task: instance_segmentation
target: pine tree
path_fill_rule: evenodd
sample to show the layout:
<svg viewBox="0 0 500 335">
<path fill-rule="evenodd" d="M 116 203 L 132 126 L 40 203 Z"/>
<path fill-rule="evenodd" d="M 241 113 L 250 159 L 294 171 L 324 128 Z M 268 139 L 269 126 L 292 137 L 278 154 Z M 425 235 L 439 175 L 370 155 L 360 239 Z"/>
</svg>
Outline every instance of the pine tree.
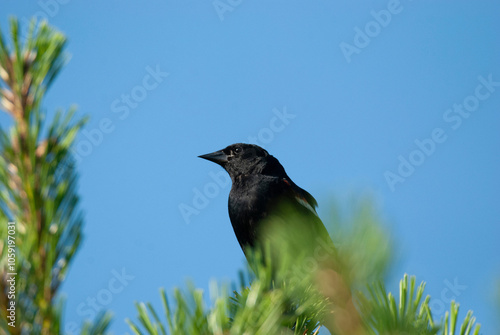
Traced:
<svg viewBox="0 0 500 335">
<path fill-rule="evenodd" d="M 70 149 L 80 128 L 84 125 L 86 119 L 76 119 L 74 107 L 68 111 L 57 111 L 51 122 L 46 122 L 42 104 L 44 96 L 68 59 L 65 49 L 66 41 L 64 35 L 44 23 L 37 25 L 34 20 L 24 41 L 21 36 L 19 22 L 13 18 L 10 23 L 10 40 L 6 40 L 0 30 L 0 106 L 12 119 L 13 123 L 8 132 L 0 129 L 0 324 L 3 333 L 18 334 L 62 334 L 62 316 L 63 302 L 57 294 L 82 239 L 83 216 L 78 207 L 77 176 Z M 111 318 L 107 315 L 101 315 L 94 325 L 86 324 L 83 332 L 98 334 L 104 332 Z M 7 310 L 15 301 L 15 315 Z"/>
</svg>

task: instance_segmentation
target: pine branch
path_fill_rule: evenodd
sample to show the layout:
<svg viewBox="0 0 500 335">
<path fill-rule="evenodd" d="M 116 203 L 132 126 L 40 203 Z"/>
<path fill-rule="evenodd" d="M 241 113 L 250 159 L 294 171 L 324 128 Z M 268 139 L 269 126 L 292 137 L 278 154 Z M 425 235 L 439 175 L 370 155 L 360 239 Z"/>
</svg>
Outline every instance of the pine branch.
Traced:
<svg viewBox="0 0 500 335">
<path fill-rule="evenodd" d="M 78 132 L 85 123 L 85 119 L 75 120 L 73 109 L 66 112 L 58 111 L 50 124 L 45 127 L 45 116 L 41 108 L 44 96 L 68 59 L 64 49 L 67 41 L 64 35 L 44 23 L 37 26 L 35 21 L 31 22 L 30 29 L 25 41 L 20 40 L 20 26 L 16 19 L 12 19 L 10 25 L 11 35 L 8 43 L 0 30 L 0 107 L 13 118 L 14 123 L 8 134 L 0 129 L 0 219 L 2 223 L 0 230 L 0 241 L 7 241 L 6 221 L 14 221 L 16 226 L 16 314 L 15 327 L 9 326 L 3 321 L 7 320 L 6 308 L 8 303 L 7 289 L 6 244 L 1 245 L 0 266 L 0 311 L 2 329 L 13 334 L 61 334 L 62 302 L 57 297 L 58 290 L 80 245 L 83 216 L 78 207 L 77 175 L 70 152 L 70 148 Z M 109 323 L 109 315 L 99 317 L 95 327 L 87 325 L 87 331 L 102 331 Z"/>
</svg>

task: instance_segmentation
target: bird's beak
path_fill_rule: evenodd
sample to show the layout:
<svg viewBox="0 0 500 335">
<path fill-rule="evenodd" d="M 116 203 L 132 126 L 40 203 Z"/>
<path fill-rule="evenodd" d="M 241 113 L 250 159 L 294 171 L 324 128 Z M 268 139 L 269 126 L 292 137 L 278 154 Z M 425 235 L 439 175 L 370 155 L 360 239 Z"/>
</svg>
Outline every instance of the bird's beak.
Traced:
<svg viewBox="0 0 500 335">
<path fill-rule="evenodd" d="M 223 165 L 228 162 L 228 156 L 221 150 L 215 152 L 203 155 L 198 156 L 198 157 L 211 161 L 220 165 Z"/>
</svg>

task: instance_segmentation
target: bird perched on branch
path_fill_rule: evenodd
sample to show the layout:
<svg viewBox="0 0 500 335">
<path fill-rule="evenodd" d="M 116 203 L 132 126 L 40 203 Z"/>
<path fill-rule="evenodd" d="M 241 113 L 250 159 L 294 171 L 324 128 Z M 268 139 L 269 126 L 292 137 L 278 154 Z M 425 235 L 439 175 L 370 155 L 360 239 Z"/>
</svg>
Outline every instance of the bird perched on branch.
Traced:
<svg viewBox="0 0 500 335">
<path fill-rule="evenodd" d="M 232 183 L 228 204 L 229 215 L 237 240 L 248 258 L 248 250 L 257 246 L 266 246 L 268 235 L 272 236 L 271 254 L 279 259 L 291 259 L 295 266 L 299 266 L 298 278 L 309 278 L 318 283 L 319 292 L 330 302 L 324 324 L 332 333 L 345 334 L 361 334 L 362 324 L 354 304 L 348 284 L 343 278 L 336 251 L 326 229 L 316 213 L 317 202 L 311 194 L 299 187 L 291 180 L 278 160 L 262 148 L 256 145 L 237 143 L 215 152 L 199 156 L 223 167 L 231 177 Z M 278 230 L 272 230 L 265 226 L 280 223 Z M 315 270 L 308 270 L 311 261 L 316 264 Z M 312 272 L 310 277 L 306 277 L 304 271 Z M 288 273 L 295 275 L 294 269 L 288 269 Z"/>
</svg>

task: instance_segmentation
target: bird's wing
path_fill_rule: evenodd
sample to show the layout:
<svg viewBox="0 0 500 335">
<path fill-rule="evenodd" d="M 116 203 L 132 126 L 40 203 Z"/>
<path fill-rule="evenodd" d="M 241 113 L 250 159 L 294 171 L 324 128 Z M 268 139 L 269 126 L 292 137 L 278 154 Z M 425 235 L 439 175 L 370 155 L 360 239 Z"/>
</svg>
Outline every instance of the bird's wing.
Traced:
<svg viewBox="0 0 500 335">
<path fill-rule="evenodd" d="M 299 187 L 294 183 L 290 180 L 286 178 L 283 178 L 283 182 L 287 185 L 288 193 L 292 195 L 298 203 L 305 207 L 315 215 L 317 216 L 316 209 L 318 205 L 314 197 L 309 193 L 303 189 Z"/>
<path fill-rule="evenodd" d="M 283 178 L 280 183 L 285 189 L 286 196 L 290 201 L 290 203 L 296 211 L 294 214 L 298 220 L 306 224 L 303 228 L 308 227 L 300 232 L 305 236 L 308 236 L 313 239 L 319 238 L 327 244 L 324 245 L 333 245 L 329 234 L 318 215 L 315 208 L 317 207 L 317 202 L 311 194 L 296 185 L 288 178 Z"/>
</svg>

